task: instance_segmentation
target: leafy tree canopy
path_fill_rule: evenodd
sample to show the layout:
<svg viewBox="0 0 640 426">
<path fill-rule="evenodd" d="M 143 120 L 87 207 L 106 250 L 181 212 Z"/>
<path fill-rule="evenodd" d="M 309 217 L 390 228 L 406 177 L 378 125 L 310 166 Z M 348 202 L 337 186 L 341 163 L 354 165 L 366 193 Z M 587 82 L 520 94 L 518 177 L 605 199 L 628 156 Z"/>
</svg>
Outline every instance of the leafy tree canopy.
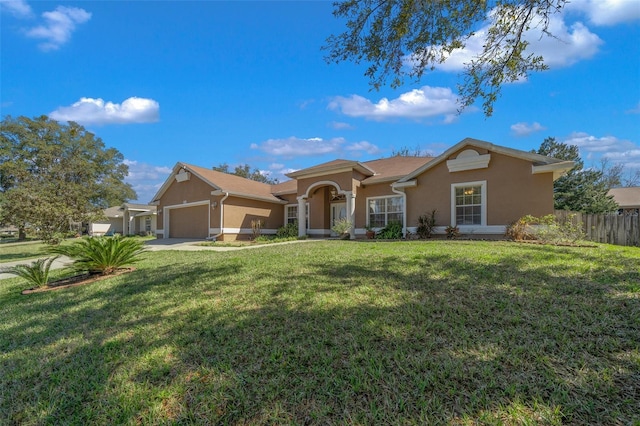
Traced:
<svg viewBox="0 0 640 426">
<path fill-rule="evenodd" d="M 561 11 L 567 0 L 493 0 L 489 1 L 469 0 L 444 1 L 422 0 L 346 0 L 335 3 L 334 13 L 336 17 L 346 19 L 346 32 L 328 37 L 324 50 L 328 50 L 327 61 L 365 61 L 370 65 L 365 73 L 376 90 L 391 78 L 391 87 L 399 87 L 406 76 L 418 80 L 428 70 L 445 61 L 454 50 L 464 48 L 467 41 L 488 22 L 482 51 L 466 64 L 458 87 L 461 98 L 461 109 L 470 105 L 478 98 L 482 99 L 485 116 L 491 116 L 493 105 L 499 95 L 502 84 L 519 80 L 531 72 L 547 69 L 542 57 L 526 51 L 528 43 L 524 37 L 525 32 L 532 29 L 540 32 L 540 36 L 547 35 L 551 16 Z"/>
<path fill-rule="evenodd" d="M 103 141 L 76 123 L 62 124 L 43 115 L 33 119 L 22 116 L 15 119 L 7 115 L 0 124 L 0 221 L 18 227 L 24 237 L 24 227 L 29 225 L 37 231 L 40 237 L 50 242 L 55 242 L 56 234 L 68 230 L 70 222 L 85 222 L 101 215 L 101 210 L 111 205 L 115 205 L 137 197 L 130 185 L 122 182 L 129 169 L 124 163 L 122 154 L 114 148 L 105 148 Z"/>
<path fill-rule="evenodd" d="M 279 180 L 271 178 L 267 175 L 261 172 L 259 169 L 255 168 L 252 169 L 251 166 L 247 164 L 236 166 L 233 171 L 230 171 L 229 165 L 227 163 L 223 163 L 218 166 L 212 167 L 212 170 L 235 175 L 259 182 L 270 184 L 277 184 Z"/>
<path fill-rule="evenodd" d="M 588 169 L 583 169 L 584 164 L 579 154 L 579 148 L 575 145 L 570 145 L 558 142 L 553 137 L 545 139 L 538 150 L 533 152 L 559 159 L 572 161 L 576 164 L 569 172 L 554 182 L 554 199 L 555 209 L 589 213 L 605 213 L 617 210 L 618 206 L 611 196 L 607 196 L 610 186 L 611 180 L 606 177 L 602 170 Z"/>
</svg>

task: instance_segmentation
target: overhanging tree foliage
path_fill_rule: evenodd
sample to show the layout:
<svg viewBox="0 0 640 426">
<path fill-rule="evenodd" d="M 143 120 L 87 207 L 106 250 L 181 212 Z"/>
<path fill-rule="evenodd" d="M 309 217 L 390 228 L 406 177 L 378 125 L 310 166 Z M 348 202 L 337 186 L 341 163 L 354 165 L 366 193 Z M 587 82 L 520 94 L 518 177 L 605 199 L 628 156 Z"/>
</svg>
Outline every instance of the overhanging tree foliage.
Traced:
<svg viewBox="0 0 640 426">
<path fill-rule="evenodd" d="M 589 169 L 583 169 L 584 164 L 580 156 L 578 146 L 561 143 L 551 137 L 545 139 L 536 153 L 564 160 L 574 161 L 575 165 L 567 174 L 554 181 L 554 205 L 556 210 L 567 210 L 588 213 L 605 213 L 617 210 L 618 206 L 611 196 L 606 195 L 611 188 L 607 185 L 609 181 L 601 170 Z"/>
<path fill-rule="evenodd" d="M 105 148 L 103 141 L 76 123 L 61 124 L 44 116 L 32 119 L 22 116 L 15 119 L 7 115 L 0 124 L 0 221 L 17 226 L 23 239 L 25 226 L 29 225 L 46 241 L 55 243 L 58 233 L 67 231 L 71 222 L 85 222 L 101 215 L 101 210 L 111 205 L 116 205 L 136 197 L 135 192 L 130 185 L 123 182 L 129 168 L 124 164 L 122 154 L 114 148 Z"/>
<path fill-rule="evenodd" d="M 482 51 L 466 64 L 458 90 L 461 97 L 461 108 L 471 105 L 479 98 L 483 100 L 484 115 L 490 116 L 502 84 L 519 80 L 531 72 L 547 69 L 542 57 L 526 51 L 528 43 L 524 36 L 527 30 L 536 29 L 542 36 L 547 35 L 551 16 L 561 11 L 567 0 L 492 0 L 488 1 L 470 0 L 347 0 L 335 3 L 334 13 L 336 17 L 346 19 L 347 30 L 339 35 L 330 35 L 324 48 L 329 51 L 326 60 L 338 62 L 353 59 L 357 64 L 364 60 L 370 65 L 365 73 L 376 90 L 391 78 L 391 87 L 399 87 L 406 76 L 418 80 L 428 70 L 445 61 L 454 50 L 464 48 L 466 43 L 484 24 L 488 24 Z"/>
<path fill-rule="evenodd" d="M 249 164 L 240 165 L 235 167 L 233 171 L 229 171 L 229 166 L 227 163 L 223 163 L 218 166 L 214 166 L 211 168 L 215 171 L 231 174 L 242 177 L 259 182 L 270 184 L 277 184 L 279 180 L 270 178 L 269 176 L 262 173 L 259 169 L 255 168 L 252 169 Z"/>
</svg>

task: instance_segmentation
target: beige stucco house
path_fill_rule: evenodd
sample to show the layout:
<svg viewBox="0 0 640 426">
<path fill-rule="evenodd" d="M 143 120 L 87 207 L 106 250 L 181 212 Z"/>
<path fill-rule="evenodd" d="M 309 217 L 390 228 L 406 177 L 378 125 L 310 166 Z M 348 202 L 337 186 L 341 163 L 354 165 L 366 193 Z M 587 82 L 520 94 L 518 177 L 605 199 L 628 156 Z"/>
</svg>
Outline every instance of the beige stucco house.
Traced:
<svg viewBox="0 0 640 426">
<path fill-rule="evenodd" d="M 300 236 L 330 236 L 332 223 L 338 218 L 348 218 L 354 225 L 351 230 L 352 239 L 364 235 L 366 226 L 381 229 L 393 220 L 401 222 L 405 231 L 415 232 L 420 215 L 436 210 L 437 232 L 443 232 L 446 225 L 457 225 L 462 234 L 485 235 L 502 235 L 509 223 L 527 214 L 538 216 L 553 213 L 553 181 L 572 167 L 573 163 L 468 138 L 436 157 L 395 157 L 363 162 L 347 160 L 336 160 L 287 174 L 292 179 L 274 186 L 179 162 L 152 201 L 158 208 L 156 232 L 159 238 L 215 238 L 221 240 L 247 239 L 252 234 L 251 220 L 263 221 L 263 233 L 272 233 L 285 224 L 298 221 Z"/>
<path fill-rule="evenodd" d="M 125 203 L 123 205 L 111 207 L 104 210 L 104 219 L 90 223 L 88 229 L 88 233 L 93 236 L 110 235 L 118 234 L 123 235 L 153 235 L 156 231 L 156 205 Z"/>
</svg>

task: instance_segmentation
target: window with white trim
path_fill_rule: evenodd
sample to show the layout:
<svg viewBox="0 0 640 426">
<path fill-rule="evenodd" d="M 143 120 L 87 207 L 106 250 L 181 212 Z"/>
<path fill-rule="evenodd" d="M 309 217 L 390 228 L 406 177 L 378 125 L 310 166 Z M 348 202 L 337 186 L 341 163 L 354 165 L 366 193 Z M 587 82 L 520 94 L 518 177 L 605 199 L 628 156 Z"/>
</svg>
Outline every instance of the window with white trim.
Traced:
<svg viewBox="0 0 640 426">
<path fill-rule="evenodd" d="M 285 205 L 285 224 L 294 223 L 298 221 L 298 204 L 294 204 L 290 205 Z M 307 202 L 306 204 L 305 219 L 306 225 L 305 229 L 309 229 L 309 206 Z"/>
<path fill-rule="evenodd" d="M 452 184 L 452 222 L 457 226 L 473 225 L 482 226 L 486 225 L 486 180 L 479 182 L 473 182 L 456 184 Z"/>
<path fill-rule="evenodd" d="M 403 224 L 404 212 L 403 196 L 391 196 L 389 197 L 382 197 L 368 198 L 367 202 L 368 206 L 368 225 L 375 228 L 381 228 L 386 226 L 392 222 L 398 222 Z"/>
</svg>

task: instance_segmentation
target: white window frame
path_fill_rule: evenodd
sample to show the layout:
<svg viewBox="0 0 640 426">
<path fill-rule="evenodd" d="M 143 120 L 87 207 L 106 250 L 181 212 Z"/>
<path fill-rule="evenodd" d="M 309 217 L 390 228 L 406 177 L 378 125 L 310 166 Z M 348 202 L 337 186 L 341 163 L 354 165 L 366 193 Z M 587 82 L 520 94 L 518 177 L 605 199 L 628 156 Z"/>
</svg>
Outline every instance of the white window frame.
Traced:
<svg viewBox="0 0 640 426">
<path fill-rule="evenodd" d="M 296 221 L 298 220 L 298 216 L 297 211 L 298 205 L 297 203 L 295 204 L 289 204 L 285 205 L 285 218 L 284 216 L 285 226 L 290 223 L 289 222 L 289 218 L 294 216 L 289 216 L 289 212 L 291 207 L 295 207 L 296 209 L 296 214 L 294 218 L 295 222 Z M 305 215 L 306 223 L 306 228 L 304 229 L 309 229 L 310 218 L 309 209 L 309 203 L 305 203 L 306 209 Z"/>
<path fill-rule="evenodd" d="M 401 214 L 403 220 L 401 220 L 403 228 L 407 225 L 404 223 L 406 215 L 406 209 L 405 200 L 406 198 L 401 195 L 385 195 L 387 196 L 366 197 L 366 223 L 369 227 L 371 223 L 370 219 L 369 204 L 371 200 L 384 199 L 397 198 L 401 199 L 402 210 L 399 212 L 391 212 L 394 214 Z M 387 203 L 385 203 L 385 213 L 384 211 L 385 218 L 385 222 L 384 226 L 387 226 L 389 224 L 387 207 Z M 377 227 L 374 229 L 381 229 L 383 228 Z"/>
<path fill-rule="evenodd" d="M 451 226 L 457 226 L 461 229 L 467 229 L 482 226 L 487 226 L 487 180 L 479 181 L 455 183 L 451 184 Z M 472 186 L 481 186 L 481 224 L 465 225 L 456 225 L 456 189 L 462 187 L 469 187 Z"/>
</svg>

